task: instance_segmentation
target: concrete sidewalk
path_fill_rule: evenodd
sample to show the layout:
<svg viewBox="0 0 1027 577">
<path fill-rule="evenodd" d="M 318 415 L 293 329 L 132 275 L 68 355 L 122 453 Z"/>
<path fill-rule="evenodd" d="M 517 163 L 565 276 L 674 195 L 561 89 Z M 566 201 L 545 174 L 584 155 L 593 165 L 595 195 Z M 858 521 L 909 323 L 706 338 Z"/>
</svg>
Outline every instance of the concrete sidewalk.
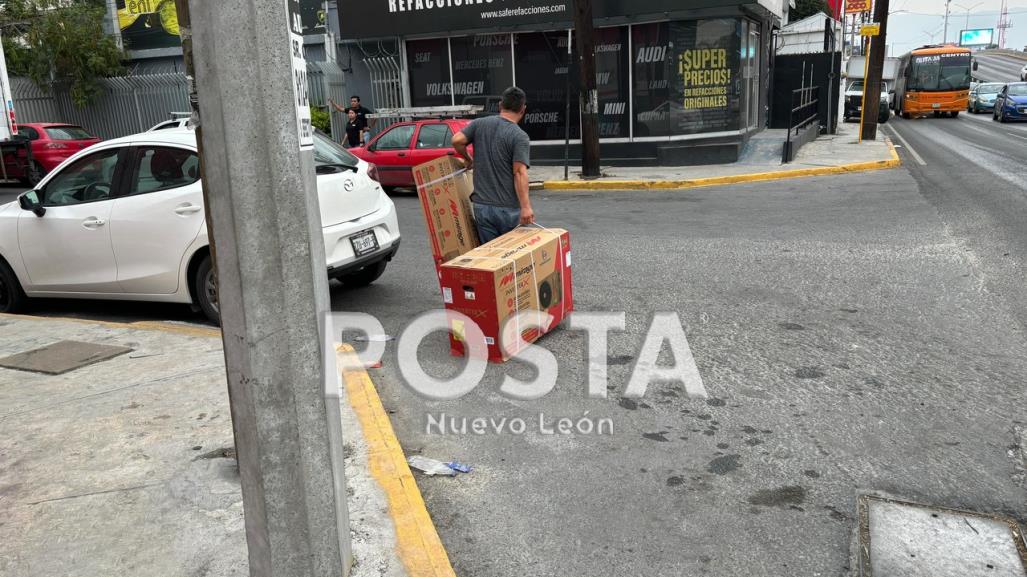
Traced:
<svg viewBox="0 0 1027 577">
<path fill-rule="evenodd" d="M 546 190 L 612 189 L 617 190 L 644 189 L 674 189 L 811 176 L 818 176 L 896 167 L 901 163 L 890 143 L 880 135 L 878 140 L 858 143 L 858 123 L 839 123 L 838 134 L 821 136 L 801 149 L 795 161 L 787 164 L 781 163 L 782 147 L 787 133 L 783 129 L 765 130 L 757 134 L 749 141 L 738 162 L 730 164 L 672 167 L 602 167 L 602 177 L 594 180 L 581 180 L 579 166 L 570 167 L 570 180 L 564 180 L 564 168 L 560 166 L 536 166 L 531 169 L 531 180 Z"/>
<path fill-rule="evenodd" d="M 221 341 L 217 330 L 150 324 L 136 325 L 0 315 L 0 358 L 64 341 L 128 347 L 120 355 L 55 376 L 0 367 L 0 575 L 24 577 L 127 575 L 140 576 L 248 576 L 242 499 L 234 450 Z M 395 503 L 387 483 L 406 475 L 407 485 L 415 487 L 401 453 L 381 456 L 375 447 L 389 441 L 398 448 L 390 427 L 368 429 L 367 418 L 389 421 L 365 372 L 347 376 L 342 406 L 355 576 L 447 575 L 448 562 L 422 503 Z M 347 399 L 359 392 L 357 412 Z M 410 539 L 411 518 L 418 522 L 416 535 Z M 434 536 L 438 549 L 425 551 Z M 380 472 L 384 462 L 391 472 Z"/>
</svg>

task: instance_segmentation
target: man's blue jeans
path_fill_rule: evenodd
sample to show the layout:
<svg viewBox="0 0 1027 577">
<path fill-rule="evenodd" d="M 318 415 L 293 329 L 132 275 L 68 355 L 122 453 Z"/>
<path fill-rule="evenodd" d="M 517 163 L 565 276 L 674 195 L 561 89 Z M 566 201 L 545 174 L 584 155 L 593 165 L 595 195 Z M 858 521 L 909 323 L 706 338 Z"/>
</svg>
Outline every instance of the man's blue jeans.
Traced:
<svg viewBox="0 0 1027 577">
<path fill-rule="evenodd" d="M 479 241 L 483 244 L 492 240 L 516 228 L 520 222 L 520 209 L 483 204 L 473 203 L 473 209 Z"/>
</svg>

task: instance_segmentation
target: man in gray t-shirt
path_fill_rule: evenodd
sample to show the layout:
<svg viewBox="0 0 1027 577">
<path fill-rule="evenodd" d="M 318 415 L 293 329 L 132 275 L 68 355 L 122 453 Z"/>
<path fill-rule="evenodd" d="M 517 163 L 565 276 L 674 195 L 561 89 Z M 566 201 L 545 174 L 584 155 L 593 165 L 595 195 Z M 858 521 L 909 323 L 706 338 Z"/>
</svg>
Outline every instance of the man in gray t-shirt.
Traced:
<svg viewBox="0 0 1027 577">
<path fill-rule="evenodd" d="M 480 241 L 484 243 L 504 234 L 520 225 L 534 222 L 534 216 L 529 197 L 528 169 L 530 165 L 530 139 L 518 125 L 526 111 L 525 93 L 520 88 L 512 87 L 503 92 L 499 116 L 482 117 L 473 121 L 453 137 L 452 143 L 458 154 L 462 156 L 468 169 L 473 168 L 474 193 L 471 197 Z M 474 160 L 468 153 L 467 147 L 474 143 Z"/>
</svg>

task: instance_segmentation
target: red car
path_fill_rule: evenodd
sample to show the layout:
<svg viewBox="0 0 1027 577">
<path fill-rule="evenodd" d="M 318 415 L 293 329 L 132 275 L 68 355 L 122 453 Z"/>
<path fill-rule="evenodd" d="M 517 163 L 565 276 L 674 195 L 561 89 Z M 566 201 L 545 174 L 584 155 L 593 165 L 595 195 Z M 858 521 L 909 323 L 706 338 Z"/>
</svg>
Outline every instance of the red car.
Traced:
<svg viewBox="0 0 1027 577">
<path fill-rule="evenodd" d="M 401 122 L 392 125 L 372 139 L 366 147 L 356 147 L 348 150 L 356 156 L 376 166 L 379 180 L 384 188 L 389 192 L 396 187 L 414 187 L 412 167 L 445 155 L 456 156 L 451 143 L 452 137 L 471 121 L 466 119 L 431 119 L 411 122 Z"/>
<path fill-rule="evenodd" d="M 30 141 L 32 160 L 27 169 L 19 163 L 10 163 L 5 157 L 5 163 L 9 177 L 17 179 L 34 186 L 46 174 L 55 168 L 66 159 L 80 150 L 102 140 L 90 134 L 84 129 L 75 125 L 52 123 L 18 123 L 18 135 Z"/>
</svg>

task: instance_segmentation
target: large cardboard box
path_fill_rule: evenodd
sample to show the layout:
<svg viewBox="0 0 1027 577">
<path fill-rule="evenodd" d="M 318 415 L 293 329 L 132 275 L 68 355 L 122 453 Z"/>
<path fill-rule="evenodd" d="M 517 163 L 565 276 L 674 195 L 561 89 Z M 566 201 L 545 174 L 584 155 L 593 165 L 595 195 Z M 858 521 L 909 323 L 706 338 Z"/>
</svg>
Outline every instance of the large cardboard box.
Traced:
<svg viewBox="0 0 1027 577">
<path fill-rule="evenodd" d="M 463 169 L 462 165 L 452 157 L 445 156 L 419 165 L 412 169 L 426 222 L 437 272 L 441 264 L 460 256 L 479 245 L 470 199 L 473 189 L 471 174 Z"/>
<path fill-rule="evenodd" d="M 573 308 L 570 241 L 568 231 L 561 229 L 545 229 L 527 226 L 518 228 L 455 259 L 445 263 L 440 268 L 444 302 L 447 309 L 460 312 L 476 322 L 485 336 L 489 361 L 502 362 L 512 356 L 502 347 L 504 340 L 516 345 L 515 334 L 520 333 L 526 342 L 531 343 L 558 325 Z M 451 349 L 454 355 L 465 355 L 464 328 L 457 321 L 451 328 Z M 519 327 L 516 316 L 522 311 L 536 312 L 532 318 L 541 320 L 542 328 Z M 552 315 L 552 321 L 546 325 L 542 312 Z M 519 351 L 515 346 L 510 353 L 515 354 Z"/>
</svg>

